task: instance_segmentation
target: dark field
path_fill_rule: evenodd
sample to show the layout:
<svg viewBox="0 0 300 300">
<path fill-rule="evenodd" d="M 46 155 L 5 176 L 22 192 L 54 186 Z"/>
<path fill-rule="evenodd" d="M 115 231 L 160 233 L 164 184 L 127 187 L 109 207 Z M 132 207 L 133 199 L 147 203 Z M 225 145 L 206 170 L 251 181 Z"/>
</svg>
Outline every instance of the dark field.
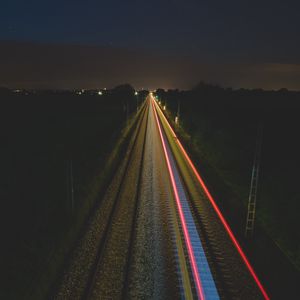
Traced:
<svg viewBox="0 0 300 300">
<path fill-rule="evenodd" d="M 112 171 L 113 165 L 107 166 L 107 162 L 111 155 L 116 155 L 114 165 L 118 162 L 117 142 L 120 138 L 121 129 L 126 125 L 126 118 L 136 111 L 136 96 L 130 87 L 126 86 L 105 92 L 103 96 L 88 94 L 79 95 L 67 92 L 40 92 L 27 95 L 2 92 L 0 113 L 1 153 L 0 158 L 1 169 L 0 173 L 1 179 L 1 281 L 0 299 L 44 298 L 55 278 L 64 258 L 78 235 L 90 210 L 103 191 Z M 74 192 L 72 196 L 72 184 Z"/>
</svg>

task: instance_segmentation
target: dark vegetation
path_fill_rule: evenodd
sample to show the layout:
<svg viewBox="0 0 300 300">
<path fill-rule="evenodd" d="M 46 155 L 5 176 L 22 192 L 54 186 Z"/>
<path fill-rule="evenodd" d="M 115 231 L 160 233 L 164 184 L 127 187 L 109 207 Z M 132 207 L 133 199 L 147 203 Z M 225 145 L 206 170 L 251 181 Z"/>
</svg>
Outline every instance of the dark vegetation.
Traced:
<svg viewBox="0 0 300 300">
<path fill-rule="evenodd" d="M 1 150 L 0 154 L 1 206 L 1 251 L 0 255 L 1 265 L 1 278 L 0 299 L 27 299 L 44 298 L 60 267 L 65 256 L 71 248 L 96 200 L 101 198 L 109 172 L 105 168 L 111 154 L 115 149 L 117 141 L 120 137 L 121 129 L 126 125 L 126 119 L 136 111 L 137 97 L 130 86 L 124 85 L 108 91 L 104 91 L 102 96 L 98 95 L 98 91 L 74 92 L 64 91 L 21 91 L 15 92 L 5 89 L 0 90 L 1 105 L 0 118 Z M 74 188 L 74 197 L 72 201 L 72 180 Z M 143 100 L 143 94 L 139 94 L 139 99 Z"/>
<path fill-rule="evenodd" d="M 300 220 L 299 216 L 300 204 L 299 179 L 300 157 L 299 131 L 300 127 L 300 92 L 292 92 L 284 89 L 277 91 L 249 90 L 232 90 L 201 83 L 192 91 L 157 90 L 157 94 L 163 105 L 167 104 L 167 113 L 172 120 L 177 113 L 178 104 L 180 100 L 180 114 L 178 131 L 204 175 L 211 190 L 235 227 L 235 230 L 242 238 L 246 219 L 246 207 L 248 198 L 256 137 L 258 124 L 262 121 L 264 125 L 264 131 L 258 201 L 258 224 L 276 243 L 295 266 L 300 270 Z M 222 202 L 226 200 L 227 204 Z"/>
</svg>

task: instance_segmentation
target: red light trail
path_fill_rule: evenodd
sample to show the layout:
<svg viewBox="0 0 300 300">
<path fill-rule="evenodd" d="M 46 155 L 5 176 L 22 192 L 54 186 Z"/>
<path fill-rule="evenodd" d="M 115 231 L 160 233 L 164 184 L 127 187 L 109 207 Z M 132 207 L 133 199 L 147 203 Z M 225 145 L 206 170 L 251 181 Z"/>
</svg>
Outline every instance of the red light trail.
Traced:
<svg viewBox="0 0 300 300">
<path fill-rule="evenodd" d="M 194 255 L 194 252 L 191 243 L 189 233 L 187 228 L 185 219 L 181 205 L 173 173 L 168 155 L 166 147 L 161 128 L 158 118 L 156 110 L 153 103 L 154 100 L 151 97 L 151 101 L 156 121 L 159 131 L 163 147 L 168 169 L 170 176 L 173 189 L 178 210 L 180 218 L 182 225 L 184 235 L 190 260 L 194 278 L 198 296 L 200 300 L 205 300 L 203 289 L 202 287 L 198 269 L 196 263 Z"/>
<path fill-rule="evenodd" d="M 269 300 L 270 299 L 265 289 L 259 279 L 245 254 L 237 240 L 234 235 L 230 227 L 221 212 L 216 203 L 205 184 L 203 180 L 190 158 L 179 140 L 171 126 L 158 105 L 154 100 L 155 107 L 156 107 L 160 110 L 161 114 L 166 122 L 174 137 L 177 143 L 194 173 L 201 186 L 219 218 L 227 232 L 229 236 L 232 241 L 250 273 L 260 290 L 265 300 Z"/>
</svg>

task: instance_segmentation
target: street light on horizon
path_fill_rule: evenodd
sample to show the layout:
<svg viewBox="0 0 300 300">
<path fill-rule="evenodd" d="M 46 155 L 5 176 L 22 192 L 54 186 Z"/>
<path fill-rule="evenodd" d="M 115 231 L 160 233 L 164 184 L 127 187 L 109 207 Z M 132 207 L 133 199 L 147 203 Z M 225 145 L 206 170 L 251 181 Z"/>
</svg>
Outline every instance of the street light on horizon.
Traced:
<svg viewBox="0 0 300 300">
<path fill-rule="evenodd" d="M 137 103 L 136 108 L 136 113 L 138 113 L 138 95 L 139 95 L 137 91 L 134 92 L 136 93 L 134 93 L 136 97 L 136 105 Z"/>
</svg>

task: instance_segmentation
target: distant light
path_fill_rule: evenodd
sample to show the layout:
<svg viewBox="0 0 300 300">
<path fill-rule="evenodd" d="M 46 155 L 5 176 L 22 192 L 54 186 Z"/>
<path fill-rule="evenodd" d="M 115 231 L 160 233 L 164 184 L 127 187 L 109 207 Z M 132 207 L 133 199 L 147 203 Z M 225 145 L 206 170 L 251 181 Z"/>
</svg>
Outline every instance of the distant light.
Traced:
<svg viewBox="0 0 300 300">
<path fill-rule="evenodd" d="M 150 92 L 150 96 L 153 96 L 153 92 Z"/>
<path fill-rule="evenodd" d="M 79 90 L 78 95 L 81 95 L 83 93 L 80 91 Z"/>
<path fill-rule="evenodd" d="M 104 88 L 105 91 L 108 89 Z"/>
<path fill-rule="evenodd" d="M 135 93 L 136 97 L 138 94 L 138 92 L 136 90 Z"/>
<path fill-rule="evenodd" d="M 102 91 L 98 91 L 98 95 L 101 95 L 99 96 L 103 95 Z"/>
<path fill-rule="evenodd" d="M 80 91 L 83 93 L 86 91 L 83 89 Z"/>
<path fill-rule="evenodd" d="M 178 124 L 178 116 L 176 116 L 175 119 L 175 123 Z"/>
<path fill-rule="evenodd" d="M 163 108 L 163 110 L 166 110 L 166 105 L 164 105 Z"/>
</svg>

